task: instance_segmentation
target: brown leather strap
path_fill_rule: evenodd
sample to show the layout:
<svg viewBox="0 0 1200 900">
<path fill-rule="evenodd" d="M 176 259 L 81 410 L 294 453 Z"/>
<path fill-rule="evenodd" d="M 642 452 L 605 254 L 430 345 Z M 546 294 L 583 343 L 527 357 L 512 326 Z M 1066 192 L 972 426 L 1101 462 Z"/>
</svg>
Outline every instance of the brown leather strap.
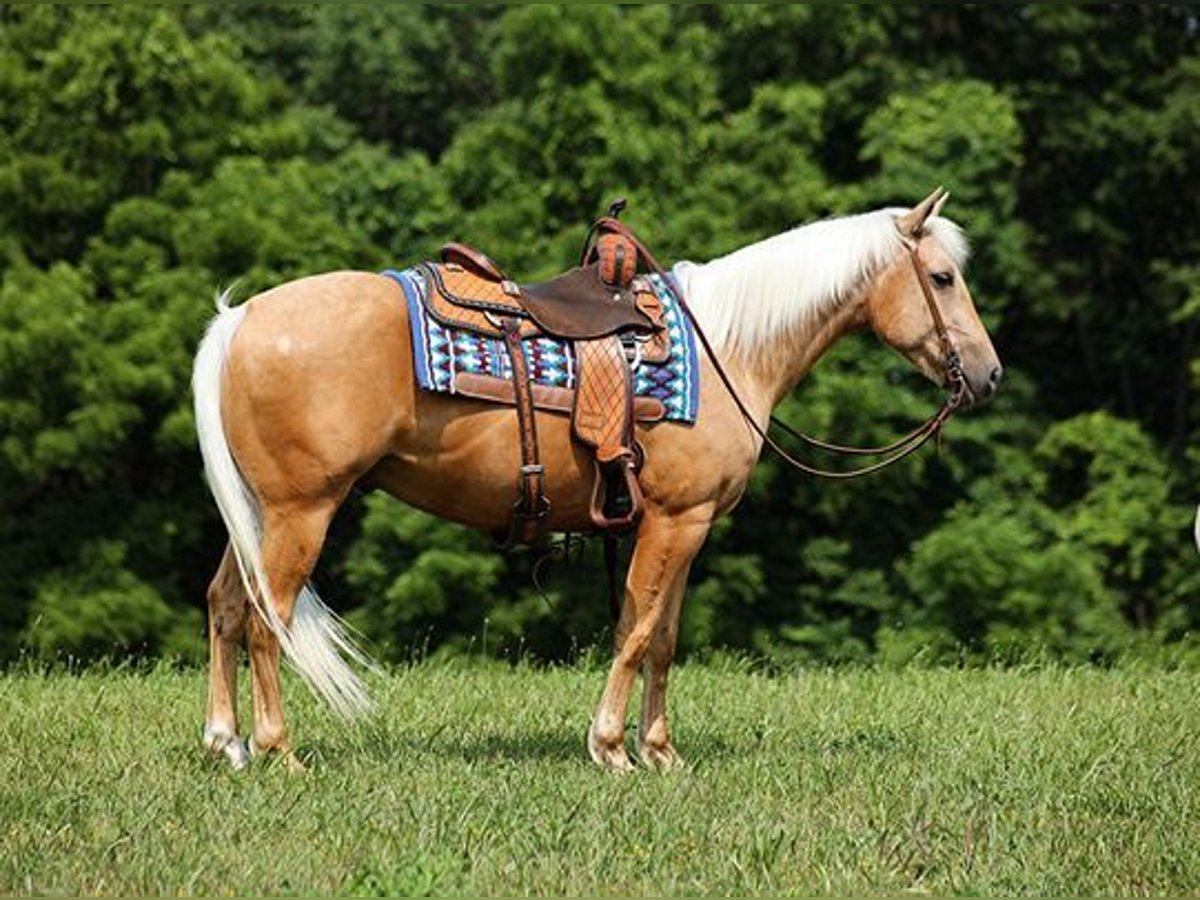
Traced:
<svg viewBox="0 0 1200 900">
<path fill-rule="evenodd" d="M 521 338 L 521 320 L 511 317 L 500 319 L 505 343 L 510 359 L 520 439 L 521 465 L 519 472 L 518 497 L 513 506 L 509 532 L 505 547 L 516 543 L 537 544 L 543 537 L 547 523 L 550 506 L 544 492 L 544 469 L 540 462 L 533 398 L 530 384 L 528 364 Z"/>
<path fill-rule="evenodd" d="M 441 248 L 441 258 L 444 263 L 456 264 L 473 271 L 482 277 L 499 282 L 507 280 L 503 272 L 495 262 L 483 252 L 468 245 L 457 242 L 448 242 Z"/>
<path fill-rule="evenodd" d="M 924 298 L 927 304 L 943 354 L 943 359 L 949 379 L 953 382 L 958 382 L 963 380 L 960 358 L 933 292 L 927 271 L 920 258 L 918 243 L 912 242 L 909 247 L 909 257 Z"/>
</svg>

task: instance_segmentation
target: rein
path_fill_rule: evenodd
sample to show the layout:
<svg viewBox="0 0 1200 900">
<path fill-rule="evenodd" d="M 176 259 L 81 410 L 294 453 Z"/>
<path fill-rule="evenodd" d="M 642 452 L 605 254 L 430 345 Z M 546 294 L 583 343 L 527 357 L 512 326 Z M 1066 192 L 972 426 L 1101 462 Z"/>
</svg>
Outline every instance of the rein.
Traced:
<svg viewBox="0 0 1200 900">
<path fill-rule="evenodd" d="M 820 469 L 797 459 L 777 442 L 756 421 L 741 398 L 681 291 L 677 292 L 680 306 L 689 319 L 717 375 L 745 421 L 756 434 L 789 465 L 807 474 L 828 479 L 845 480 L 877 472 L 907 457 L 936 436 L 964 399 L 967 389 L 960 358 L 938 306 L 926 271 L 919 257 L 917 242 L 905 239 L 909 257 L 932 318 L 942 351 L 951 393 L 931 418 L 906 435 L 886 446 L 871 448 L 849 447 L 807 436 L 772 415 L 768 423 L 818 450 L 852 456 L 885 456 L 885 458 L 857 469 L 842 471 Z M 632 242 L 652 269 L 670 283 L 670 276 L 644 244 L 623 222 L 611 215 L 593 226 L 618 231 Z"/>
</svg>

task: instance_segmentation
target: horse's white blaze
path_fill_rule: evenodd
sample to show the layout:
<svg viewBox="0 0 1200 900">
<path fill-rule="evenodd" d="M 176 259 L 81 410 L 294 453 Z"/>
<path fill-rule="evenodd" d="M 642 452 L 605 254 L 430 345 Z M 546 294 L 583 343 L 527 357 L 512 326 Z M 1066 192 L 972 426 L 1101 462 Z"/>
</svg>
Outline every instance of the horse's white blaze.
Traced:
<svg viewBox="0 0 1200 900">
<path fill-rule="evenodd" d="M 192 380 L 197 432 L 207 481 L 228 531 L 241 577 L 254 609 L 278 639 L 287 658 L 308 685 L 338 713 L 350 719 L 369 710 L 370 702 L 365 686 L 346 660 L 369 666 L 370 660 L 352 641 L 345 626 L 309 585 L 302 589 L 294 607 L 290 627 L 282 621 L 271 595 L 261 555 L 262 526 L 257 501 L 238 469 L 225 436 L 220 403 L 221 379 L 230 344 L 245 315 L 245 307 L 230 308 L 227 292 L 217 299 L 218 314 L 211 322 L 196 356 Z"/>
</svg>

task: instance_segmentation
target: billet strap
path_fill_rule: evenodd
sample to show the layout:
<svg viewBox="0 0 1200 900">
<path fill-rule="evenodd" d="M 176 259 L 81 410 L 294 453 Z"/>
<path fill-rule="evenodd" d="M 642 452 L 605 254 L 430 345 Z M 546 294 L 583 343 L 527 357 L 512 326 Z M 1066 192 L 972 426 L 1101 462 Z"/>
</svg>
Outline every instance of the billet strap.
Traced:
<svg viewBox="0 0 1200 900">
<path fill-rule="evenodd" d="M 505 344 L 510 358 L 520 440 L 521 465 L 519 471 L 518 496 L 513 506 L 508 536 L 504 546 L 511 546 L 516 543 L 537 544 L 542 540 L 547 526 L 550 504 L 544 493 L 544 468 L 540 462 L 534 405 L 530 383 L 528 364 L 521 338 L 521 321 L 511 316 L 500 319 Z"/>
</svg>

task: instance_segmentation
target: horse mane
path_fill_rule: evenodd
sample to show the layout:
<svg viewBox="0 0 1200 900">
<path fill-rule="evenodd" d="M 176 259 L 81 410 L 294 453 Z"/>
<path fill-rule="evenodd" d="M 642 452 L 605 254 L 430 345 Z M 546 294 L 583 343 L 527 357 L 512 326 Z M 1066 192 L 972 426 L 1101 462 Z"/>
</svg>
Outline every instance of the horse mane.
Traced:
<svg viewBox="0 0 1200 900">
<path fill-rule="evenodd" d="M 862 214 L 827 219 L 807 224 L 747 246 L 704 264 L 680 262 L 673 271 L 705 334 L 717 349 L 755 352 L 785 330 L 828 312 L 896 258 L 905 247 L 895 226 L 895 218 L 908 210 L 888 208 Z M 961 268 L 969 256 L 968 243 L 960 227 L 948 219 L 934 216 L 925 226 Z"/>
</svg>

